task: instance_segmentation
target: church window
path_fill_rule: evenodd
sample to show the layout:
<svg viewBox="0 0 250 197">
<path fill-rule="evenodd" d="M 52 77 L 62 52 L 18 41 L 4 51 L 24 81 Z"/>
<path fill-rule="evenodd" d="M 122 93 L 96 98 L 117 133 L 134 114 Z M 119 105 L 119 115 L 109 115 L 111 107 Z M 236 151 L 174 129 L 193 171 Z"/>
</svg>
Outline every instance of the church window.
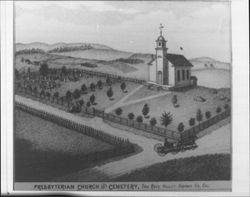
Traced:
<svg viewBox="0 0 250 197">
<path fill-rule="evenodd" d="M 185 80 L 185 70 L 182 70 L 182 80 Z"/>
<path fill-rule="evenodd" d="M 180 81 L 180 70 L 177 70 L 177 81 Z"/>
<path fill-rule="evenodd" d="M 189 81 L 190 76 L 189 75 L 189 70 L 186 70 L 186 76 Z"/>
</svg>

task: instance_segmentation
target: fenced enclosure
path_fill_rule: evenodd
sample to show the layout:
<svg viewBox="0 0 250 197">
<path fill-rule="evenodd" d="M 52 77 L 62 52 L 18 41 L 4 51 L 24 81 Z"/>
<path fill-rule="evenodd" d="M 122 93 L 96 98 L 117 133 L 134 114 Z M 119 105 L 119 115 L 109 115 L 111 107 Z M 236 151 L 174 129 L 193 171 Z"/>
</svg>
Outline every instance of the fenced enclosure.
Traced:
<svg viewBox="0 0 250 197">
<path fill-rule="evenodd" d="M 231 112 L 230 113 L 230 109 L 226 109 L 226 110 L 214 116 L 209 119 L 206 120 L 191 128 L 186 130 L 181 133 L 181 137 L 184 139 L 186 139 L 192 136 L 195 136 L 200 132 L 213 125 L 226 118 L 230 116 Z"/>
<path fill-rule="evenodd" d="M 75 122 L 58 116 L 42 111 L 29 107 L 20 103 L 16 102 L 15 107 L 21 110 L 25 111 L 29 113 L 37 116 L 46 120 L 52 121 L 52 122 L 57 124 L 84 134 L 88 136 L 96 138 L 116 146 L 125 147 L 132 150 L 134 145 L 130 143 L 128 139 L 123 139 L 119 137 L 108 134 L 103 132 L 103 131 L 95 129 L 91 127 L 81 124 Z"/>
</svg>

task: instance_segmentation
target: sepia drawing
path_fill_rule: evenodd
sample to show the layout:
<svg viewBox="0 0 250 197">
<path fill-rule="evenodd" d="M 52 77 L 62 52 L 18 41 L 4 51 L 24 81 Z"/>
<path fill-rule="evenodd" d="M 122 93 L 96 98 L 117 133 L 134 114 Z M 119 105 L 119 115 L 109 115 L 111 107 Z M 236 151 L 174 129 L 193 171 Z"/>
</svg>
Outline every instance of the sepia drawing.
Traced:
<svg viewBox="0 0 250 197">
<path fill-rule="evenodd" d="M 14 89 L 15 93 L 14 114 L 14 186 L 18 190 L 25 188 L 24 183 L 33 184 L 33 190 L 153 190 L 231 190 L 231 184 L 231 99 L 231 50 L 230 1 L 109 1 L 31 1 L 27 2 L 19 1 L 15 3 Z M 56 183 L 66 183 L 62 189 Z M 56 185 L 41 184 L 45 182 Z M 198 183 L 190 186 L 194 182 Z"/>
</svg>

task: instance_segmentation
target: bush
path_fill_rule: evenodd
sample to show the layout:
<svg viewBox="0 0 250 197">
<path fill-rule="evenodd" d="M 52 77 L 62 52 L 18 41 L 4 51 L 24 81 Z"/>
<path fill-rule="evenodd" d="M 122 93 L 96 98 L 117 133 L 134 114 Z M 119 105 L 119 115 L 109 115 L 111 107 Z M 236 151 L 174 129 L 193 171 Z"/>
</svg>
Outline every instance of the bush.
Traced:
<svg viewBox="0 0 250 197">
<path fill-rule="evenodd" d="M 162 125 L 166 127 L 170 124 L 171 124 L 172 120 L 173 120 L 172 115 L 170 112 L 166 113 L 167 112 L 164 112 L 161 117 L 161 125 Z"/>
<path fill-rule="evenodd" d="M 126 86 L 125 82 L 122 82 L 120 86 L 121 90 L 124 92 L 126 88 Z"/>
<path fill-rule="evenodd" d="M 224 107 L 224 109 L 227 110 L 225 111 L 230 110 L 230 108 L 229 104 L 225 104 Z"/>
<path fill-rule="evenodd" d="M 107 92 L 107 95 L 111 101 L 113 94 L 113 92 L 112 87 L 110 87 Z"/>
<path fill-rule="evenodd" d="M 143 114 L 145 118 L 149 112 L 149 109 L 148 104 L 145 104 L 142 110 L 142 114 Z"/>
<path fill-rule="evenodd" d="M 100 79 L 97 83 L 98 88 L 101 89 L 103 85 L 103 83 Z"/>
<path fill-rule="evenodd" d="M 95 91 L 96 85 L 93 83 L 91 83 L 90 86 L 91 91 Z"/>
<path fill-rule="evenodd" d="M 74 99 L 77 99 L 81 96 L 80 91 L 81 90 L 77 89 L 73 92 L 73 95 Z"/>
<path fill-rule="evenodd" d="M 138 123 L 142 123 L 143 121 L 143 117 L 139 115 L 140 116 L 137 116 L 136 120 Z"/>
<path fill-rule="evenodd" d="M 219 105 L 216 109 L 216 113 L 220 113 L 221 111 L 221 107 Z"/>
<path fill-rule="evenodd" d="M 86 105 L 88 107 L 92 106 L 90 105 L 92 104 L 88 101 Z"/>
<path fill-rule="evenodd" d="M 85 84 L 84 83 L 81 87 L 81 91 L 84 92 L 88 91 L 87 90 L 87 88 Z"/>
<path fill-rule="evenodd" d="M 203 118 L 203 117 L 202 113 L 200 109 L 198 109 L 196 114 L 196 118 L 198 122 L 201 122 Z"/>
<path fill-rule="evenodd" d="M 181 123 L 179 123 L 178 127 L 178 131 L 181 132 L 184 130 L 184 125 L 181 121 Z"/>
<path fill-rule="evenodd" d="M 95 103 L 95 99 L 96 99 L 94 94 L 93 93 L 90 97 L 89 102 L 90 100 L 91 104 L 94 104 Z"/>
<path fill-rule="evenodd" d="M 133 114 L 132 112 L 128 114 L 128 116 L 129 120 L 133 120 L 135 115 L 134 116 L 134 112 Z"/>
<path fill-rule="evenodd" d="M 153 117 L 152 119 L 151 117 L 150 124 L 151 126 L 155 126 L 157 122 L 156 120 L 157 119 Z"/>
<path fill-rule="evenodd" d="M 210 111 L 206 111 L 205 114 L 205 115 L 208 120 L 211 116 L 211 112 Z"/>
<path fill-rule="evenodd" d="M 120 116 L 122 113 L 122 109 L 121 108 L 117 108 L 115 111 L 116 115 Z"/>
<path fill-rule="evenodd" d="M 195 124 L 195 118 L 190 118 L 189 123 L 190 126 L 194 126 Z"/>
</svg>

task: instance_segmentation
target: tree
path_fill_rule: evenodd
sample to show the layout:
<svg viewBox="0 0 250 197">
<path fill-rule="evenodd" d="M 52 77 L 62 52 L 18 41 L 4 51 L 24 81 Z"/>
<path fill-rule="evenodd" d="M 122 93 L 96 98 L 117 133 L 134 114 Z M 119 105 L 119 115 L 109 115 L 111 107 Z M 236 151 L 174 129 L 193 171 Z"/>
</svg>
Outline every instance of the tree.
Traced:
<svg viewBox="0 0 250 197">
<path fill-rule="evenodd" d="M 181 121 L 181 123 L 179 123 L 178 127 L 178 131 L 181 132 L 184 130 L 184 125 Z"/>
<path fill-rule="evenodd" d="M 199 122 L 201 122 L 203 118 L 203 117 L 202 113 L 200 109 L 198 109 L 196 115 L 196 120 Z"/>
<path fill-rule="evenodd" d="M 205 113 L 206 119 L 209 119 L 211 116 L 211 112 L 210 111 L 206 111 Z"/>
<path fill-rule="evenodd" d="M 90 86 L 91 91 L 95 91 L 96 85 L 93 83 L 91 83 Z"/>
<path fill-rule="evenodd" d="M 103 83 L 100 79 L 97 83 L 98 88 L 101 89 L 102 89 Z"/>
<path fill-rule="evenodd" d="M 80 96 L 80 91 L 81 90 L 77 89 L 73 92 L 73 95 L 74 99 L 78 99 L 81 95 Z"/>
<path fill-rule="evenodd" d="M 107 77 L 106 79 L 106 83 L 109 85 L 111 85 L 111 81 L 110 77 Z"/>
<path fill-rule="evenodd" d="M 68 107 L 72 96 L 72 94 L 69 90 L 67 91 L 65 97 L 66 95 L 66 99 L 68 104 Z"/>
<path fill-rule="evenodd" d="M 91 103 L 91 104 L 95 104 L 95 100 L 96 98 L 94 94 L 92 94 L 89 99 Z"/>
<path fill-rule="evenodd" d="M 85 84 L 84 83 L 81 87 L 81 91 L 85 93 L 87 90 L 87 88 Z"/>
<path fill-rule="evenodd" d="M 112 100 L 113 92 L 112 87 L 110 87 L 107 92 L 107 96 L 108 96 L 110 100 Z"/>
<path fill-rule="evenodd" d="M 65 76 L 67 74 L 67 70 L 65 66 L 64 65 L 61 69 L 61 73 Z"/>
<path fill-rule="evenodd" d="M 195 125 L 195 118 L 191 118 L 190 117 L 189 124 L 191 127 Z"/>
<path fill-rule="evenodd" d="M 230 110 L 230 108 L 229 104 L 225 104 L 224 107 L 224 109 L 227 110 L 225 111 Z"/>
<path fill-rule="evenodd" d="M 148 104 L 145 104 L 142 110 L 142 114 L 143 114 L 145 118 L 149 112 L 149 109 Z"/>
<path fill-rule="evenodd" d="M 176 106 L 177 102 L 178 102 L 177 97 L 177 95 L 175 95 L 171 98 L 173 99 L 171 100 L 174 106 Z"/>
<path fill-rule="evenodd" d="M 39 72 L 43 77 L 47 76 L 49 71 L 48 64 L 45 62 L 43 62 L 40 67 Z"/>
<path fill-rule="evenodd" d="M 33 89 L 33 93 L 36 97 L 37 94 L 37 90 L 38 92 L 36 85 Z"/>
<path fill-rule="evenodd" d="M 167 112 L 164 112 L 161 117 L 161 125 L 165 126 L 166 127 L 170 124 L 171 124 L 173 119 L 172 118 L 172 114 L 169 113 L 171 112 L 165 113 Z"/>
<path fill-rule="evenodd" d="M 48 100 L 50 100 L 50 96 L 51 96 L 50 92 L 46 92 L 46 96 Z"/>
<path fill-rule="evenodd" d="M 143 122 L 143 118 L 140 114 L 139 116 L 137 116 L 136 120 L 138 123 L 142 123 Z"/>
<path fill-rule="evenodd" d="M 92 106 L 90 105 L 92 104 L 88 101 L 86 105 L 88 107 Z"/>
<path fill-rule="evenodd" d="M 156 120 L 157 119 L 153 117 L 152 119 L 151 117 L 150 124 L 151 126 L 155 126 L 157 122 Z"/>
<path fill-rule="evenodd" d="M 124 93 L 126 88 L 126 83 L 124 82 L 122 82 L 120 86 L 121 89 Z"/>
<path fill-rule="evenodd" d="M 122 109 L 121 108 L 117 108 L 115 111 L 116 115 L 120 116 L 122 113 Z"/>
<path fill-rule="evenodd" d="M 82 99 L 78 101 L 79 105 L 82 106 L 83 106 L 84 102 L 84 100 Z"/>
<path fill-rule="evenodd" d="M 133 120 L 134 118 L 134 112 L 133 114 L 132 112 L 128 114 L 128 116 L 129 120 Z"/>
<path fill-rule="evenodd" d="M 55 92 L 53 96 L 53 99 L 56 99 L 58 103 L 59 93 L 60 92 Z"/>
<path fill-rule="evenodd" d="M 216 109 L 216 113 L 220 113 L 221 111 L 221 107 L 219 105 Z"/>
</svg>

